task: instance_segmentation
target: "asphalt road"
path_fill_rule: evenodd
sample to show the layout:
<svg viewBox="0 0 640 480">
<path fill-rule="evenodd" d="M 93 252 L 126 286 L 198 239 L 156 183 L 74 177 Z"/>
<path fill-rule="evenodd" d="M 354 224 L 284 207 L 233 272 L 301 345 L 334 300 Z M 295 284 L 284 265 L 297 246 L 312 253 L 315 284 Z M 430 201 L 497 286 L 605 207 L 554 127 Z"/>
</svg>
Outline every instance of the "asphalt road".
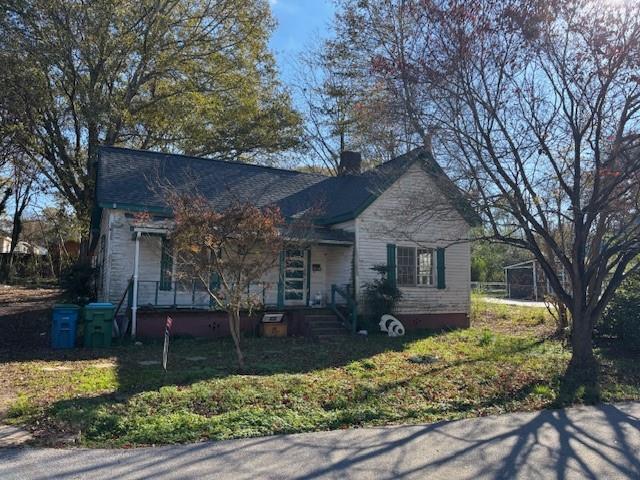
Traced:
<svg viewBox="0 0 640 480">
<path fill-rule="evenodd" d="M 0 479 L 148 479 L 315 479 L 324 478 L 347 479 L 522 479 L 605 479 L 640 478 L 640 403 L 621 404 L 516 414 L 426 425 L 359 429 L 185 445 L 127 450 L 0 449 Z"/>
</svg>

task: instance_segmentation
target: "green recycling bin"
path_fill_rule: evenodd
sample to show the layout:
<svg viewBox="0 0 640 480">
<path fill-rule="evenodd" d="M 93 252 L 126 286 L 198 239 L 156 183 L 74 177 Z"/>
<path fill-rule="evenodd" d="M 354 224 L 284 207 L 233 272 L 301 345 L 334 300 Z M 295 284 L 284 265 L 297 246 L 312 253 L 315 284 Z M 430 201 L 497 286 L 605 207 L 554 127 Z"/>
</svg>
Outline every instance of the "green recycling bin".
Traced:
<svg viewBox="0 0 640 480">
<path fill-rule="evenodd" d="M 113 321 L 114 315 L 114 306 L 110 303 L 90 303 L 84 307 L 83 313 L 84 321 L 84 346 L 88 348 L 94 348 L 107 347 L 111 346 Z"/>
</svg>

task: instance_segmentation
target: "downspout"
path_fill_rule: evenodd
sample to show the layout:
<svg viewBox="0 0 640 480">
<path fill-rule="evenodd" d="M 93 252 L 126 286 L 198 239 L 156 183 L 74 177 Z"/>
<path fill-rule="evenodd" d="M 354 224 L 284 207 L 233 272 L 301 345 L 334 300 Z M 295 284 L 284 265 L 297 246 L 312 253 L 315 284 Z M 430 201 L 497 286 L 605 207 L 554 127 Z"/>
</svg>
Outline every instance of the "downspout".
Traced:
<svg viewBox="0 0 640 480">
<path fill-rule="evenodd" d="M 138 297 L 138 289 L 139 267 L 139 256 L 140 242 L 141 232 L 136 232 L 135 243 L 134 263 L 133 284 L 132 314 L 132 322 L 131 335 L 133 339 L 136 335 L 137 319 Z"/>
</svg>

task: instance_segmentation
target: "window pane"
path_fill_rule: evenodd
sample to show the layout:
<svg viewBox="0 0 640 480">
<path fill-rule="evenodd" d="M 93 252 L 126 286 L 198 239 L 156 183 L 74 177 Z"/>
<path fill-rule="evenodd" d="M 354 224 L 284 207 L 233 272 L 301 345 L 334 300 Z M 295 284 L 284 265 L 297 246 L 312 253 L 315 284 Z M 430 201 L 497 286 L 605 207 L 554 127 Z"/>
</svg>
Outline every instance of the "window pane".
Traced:
<svg viewBox="0 0 640 480">
<path fill-rule="evenodd" d="M 302 290 L 304 286 L 303 285 L 303 281 L 301 280 L 286 280 L 286 288 L 289 289 Z"/>
<path fill-rule="evenodd" d="M 423 285 L 433 285 L 434 259 L 433 249 L 418 249 L 417 254 L 417 270 L 418 284 Z"/>
<path fill-rule="evenodd" d="M 300 268 L 300 269 L 304 267 L 304 260 L 301 260 L 287 259 L 286 263 L 286 267 L 289 268 Z"/>
<path fill-rule="evenodd" d="M 288 278 L 303 278 L 304 276 L 304 270 L 300 269 L 298 270 L 293 270 L 287 269 L 285 275 Z"/>
<path fill-rule="evenodd" d="M 416 250 L 412 247 L 397 247 L 397 285 L 416 285 Z"/>
</svg>

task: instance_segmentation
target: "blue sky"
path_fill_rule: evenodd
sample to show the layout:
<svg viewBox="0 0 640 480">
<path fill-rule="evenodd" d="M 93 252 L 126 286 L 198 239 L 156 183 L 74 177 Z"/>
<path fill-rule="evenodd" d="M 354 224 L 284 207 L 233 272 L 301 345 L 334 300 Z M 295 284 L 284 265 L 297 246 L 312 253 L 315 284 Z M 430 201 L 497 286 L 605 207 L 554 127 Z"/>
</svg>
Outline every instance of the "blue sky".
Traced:
<svg viewBox="0 0 640 480">
<path fill-rule="evenodd" d="M 294 74 L 292 66 L 292 62 L 297 54 L 317 38 L 327 36 L 334 11 L 333 0 L 269 0 L 273 15 L 278 23 L 270 42 L 270 46 L 276 57 L 282 80 L 286 83 L 290 82 Z"/>
</svg>

